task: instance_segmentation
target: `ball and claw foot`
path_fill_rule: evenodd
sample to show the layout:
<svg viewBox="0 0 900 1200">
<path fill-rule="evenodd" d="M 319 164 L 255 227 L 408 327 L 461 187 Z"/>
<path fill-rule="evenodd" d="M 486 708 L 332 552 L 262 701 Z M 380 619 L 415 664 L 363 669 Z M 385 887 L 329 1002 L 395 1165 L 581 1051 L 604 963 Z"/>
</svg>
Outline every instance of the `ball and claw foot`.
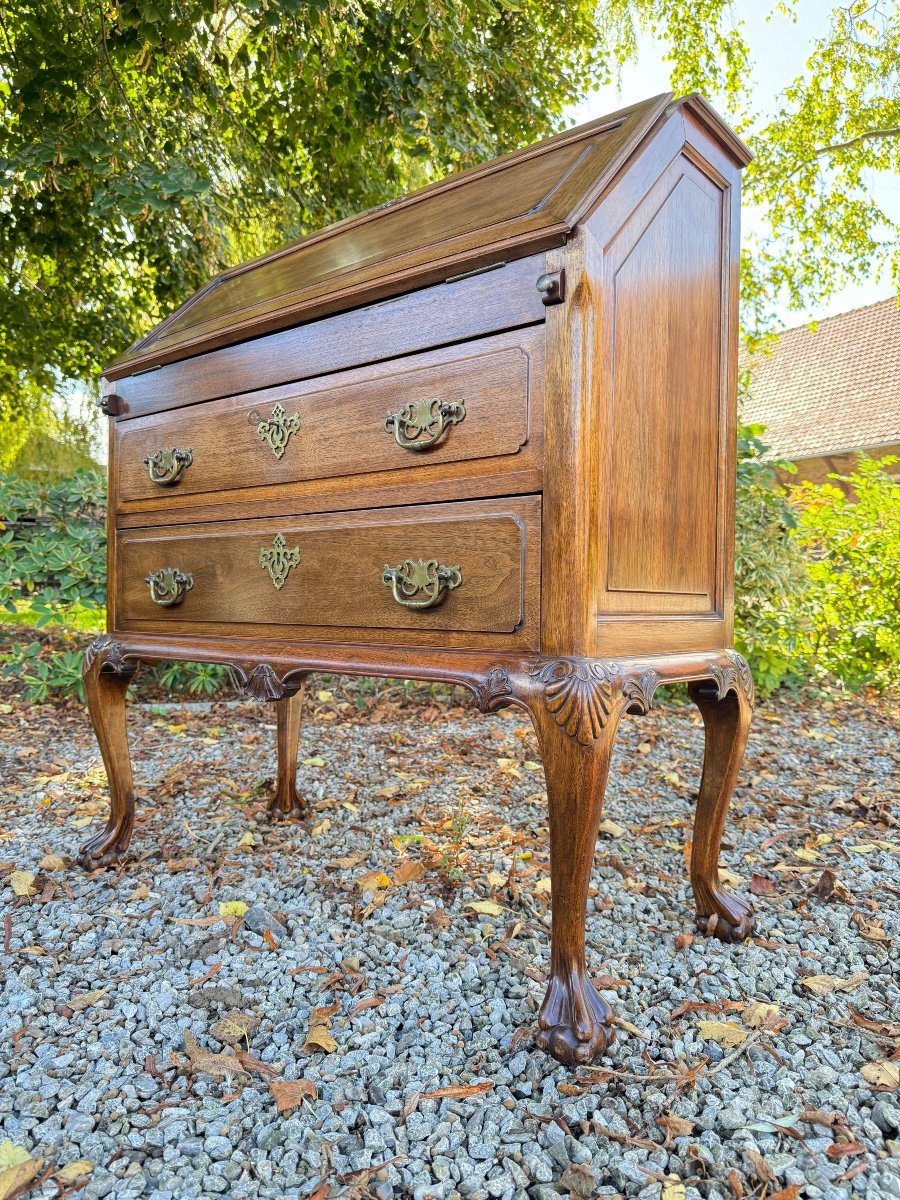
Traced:
<svg viewBox="0 0 900 1200">
<path fill-rule="evenodd" d="M 279 786 L 269 805 L 268 816 L 271 821 L 282 821 L 297 820 L 306 816 L 308 809 L 307 803 L 293 787 L 286 789 Z"/>
<path fill-rule="evenodd" d="M 593 984 L 583 973 L 571 973 L 551 978 L 539 1017 L 540 1030 L 536 1037 L 536 1044 L 560 1062 L 571 1067 L 589 1064 L 602 1055 L 614 1040 L 613 1011 L 599 994 Z"/>
<path fill-rule="evenodd" d="M 750 937 L 753 931 L 754 921 L 754 912 L 752 904 L 720 889 L 715 894 L 715 910 L 710 913 L 698 913 L 696 919 L 697 928 L 702 933 L 726 943 L 739 943 Z"/>
<path fill-rule="evenodd" d="M 89 872 L 102 868 L 114 868 L 120 866 L 124 857 L 124 850 L 114 842 L 110 844 L 108 836 L 104 833 L 91 839 L 80 848 L 77 859 L 78 863 L 85 871 Z"/>
</svg>

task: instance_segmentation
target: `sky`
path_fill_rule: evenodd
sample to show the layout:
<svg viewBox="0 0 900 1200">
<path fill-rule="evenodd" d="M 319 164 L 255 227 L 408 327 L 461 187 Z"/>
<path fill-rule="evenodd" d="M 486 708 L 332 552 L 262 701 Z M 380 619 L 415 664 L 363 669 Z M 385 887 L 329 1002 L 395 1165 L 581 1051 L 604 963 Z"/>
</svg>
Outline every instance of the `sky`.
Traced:
<svg viewBox="0 0 900 1200">
<path fill-rule="evenodd" d="M 754 65 L 752 81 L 757 109 L 764 113 L 774 108 L 779 93 L 803 70 L 813 40 L 825 33 L 827 16 L 833 5 L 822 0 L 798 0 L 795 11 L 796 23 L 778 13 L 765 20 L 775 7 L 775 0 L 735 0 L 733 11 L 735 20 L 742 22 Z M 620 85 L 600 88 L 568 111 L 567 116 L 576 125 L 599 117 L 607 113 L 670 89 L 668 79 L 668 65 L 663 59 L 665 44 L 648 35 L 639 39 L 637 62 L 622 68 Z M 778 309 L 776 315 L 787 328 L 870 304 L 894 294 L 886 271 L 883 278 L 846 288 L 829 299 L 800 312 Z M 884 173 L 872 173 L 871 189 L 878 203 L 891 217 L 900 220 L 900 179 Z M 742 233 L 765 229 L 760 214 L 745 204 L 742 214 Z M 727 118 L 724 99 L 708 95 L 710 102 Z"/>
</svg>

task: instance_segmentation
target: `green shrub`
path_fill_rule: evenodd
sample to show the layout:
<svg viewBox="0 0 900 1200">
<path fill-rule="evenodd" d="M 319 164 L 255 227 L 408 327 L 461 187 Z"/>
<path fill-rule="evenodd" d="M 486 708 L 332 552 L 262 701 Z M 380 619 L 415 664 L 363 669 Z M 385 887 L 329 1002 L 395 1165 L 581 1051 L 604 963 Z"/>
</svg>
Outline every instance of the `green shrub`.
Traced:
<svg viewBox="0 0 900 1200">
<path fill-rule="evenodd" d="M 797 522 L 784 489 L 778 483 L 776 468 L 788 466 L 765 458 L 769 448 L 762 439 L 763 425 L 741 425 L 738 430 L 735 572 L 735 646 L 749 661 L 758 690 L 765 695 L 784 683 L 801 681 L 807 673 L 802 601 L 807 585 L 803 552 L 793 536 Z"/>
<path fill-rule="evenodd" d="M 900 483 L 884 470 L 895 458 L 876 460 L 861 456 L 853 472 L 831 478 L 848 486 L 803 483 L 791 490 L 791 502 L 799 514 L 793 539 L 804 554 L 807 586 L 801 601 L 811 664 L 816 673 L 835 676 L 852 689 L 867 685 L 884 689 L 900 685 Z"/>
</svg>

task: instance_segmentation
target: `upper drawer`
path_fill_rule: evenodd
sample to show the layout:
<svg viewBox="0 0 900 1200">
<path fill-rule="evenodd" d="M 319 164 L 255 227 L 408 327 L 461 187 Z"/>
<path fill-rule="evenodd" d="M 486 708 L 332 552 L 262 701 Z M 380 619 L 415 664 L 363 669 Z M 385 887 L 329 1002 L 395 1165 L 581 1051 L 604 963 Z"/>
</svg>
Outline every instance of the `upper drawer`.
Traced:
<svg viewBox="0 0 900 1200">
<path fill-rule="evenodd" d="M 115 435 L 116 490 L 119 501 L 158 499 L 168 503 L 173 497 L 386 471 L 415 472 L 431 465 L 514 455 L 530 440 L 533 415 L 540 424 L 544 326 L 533 327 L 392 362 L 198 405 L 116 424 Z M 395 419 L 386 427 L 389 412 Z"/>
<path fill-rule="evenodd" d="M 388 301 L 363 307 L 126 377 L 106 386 L 111 411 L 121 418 L 168 410 L 208 399 L 222 397 L 383 360 L 461 340 L 542 321 L 546 312 L 535 282 L 545 270 L 545 257 L 542 253 L 462 278 L 414 291 Z"/>
</svg>

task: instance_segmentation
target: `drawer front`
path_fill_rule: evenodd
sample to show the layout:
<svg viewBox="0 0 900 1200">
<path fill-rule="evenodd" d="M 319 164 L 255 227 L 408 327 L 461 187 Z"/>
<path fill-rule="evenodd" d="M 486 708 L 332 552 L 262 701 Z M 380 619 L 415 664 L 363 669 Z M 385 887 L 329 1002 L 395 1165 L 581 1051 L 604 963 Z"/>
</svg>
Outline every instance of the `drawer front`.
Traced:
<svg viewBox="0 0 900 1200">
<path fill-rule="evenodd" d="M 543 375 L 543 326 L 539 326 L 459 346 L 293 385 L 259 391 L 121 423 L 116 426 L 115 459 L 119 501 L 154 499 L 166 506 L 177 497 L 386 471 L 410 473 L 440 464 L 514 455 L 530 440 L 533 413 L 540 424 Z"/>
<path fill-rule="evenodd" d="M 264 520 L 181 526 L 176 531 L 147 529 L 118 531 L 116 547 L 116 628 L 336 640 L 412 641 L 425 634 L 427 645 L 454 633 L 471 646 L 487 635 L 512 635 L 527 628 L 534 640 L 539 606 L 540 537 L 540 497 L 522 497 L 513 499 Z"/>
<path fill-rule="evenodd" d="M 111 408 L 120 420 L 320 375 L 542 321 L 547 313 L 535 283 L 546 268 L 543 253 L 478 274 L 414 291 L 390 300 L 338 314 L 263 337 L 256 338 L 120 378 L 112 368 L 106 391 L 115 398 Z"/>
</svg>

